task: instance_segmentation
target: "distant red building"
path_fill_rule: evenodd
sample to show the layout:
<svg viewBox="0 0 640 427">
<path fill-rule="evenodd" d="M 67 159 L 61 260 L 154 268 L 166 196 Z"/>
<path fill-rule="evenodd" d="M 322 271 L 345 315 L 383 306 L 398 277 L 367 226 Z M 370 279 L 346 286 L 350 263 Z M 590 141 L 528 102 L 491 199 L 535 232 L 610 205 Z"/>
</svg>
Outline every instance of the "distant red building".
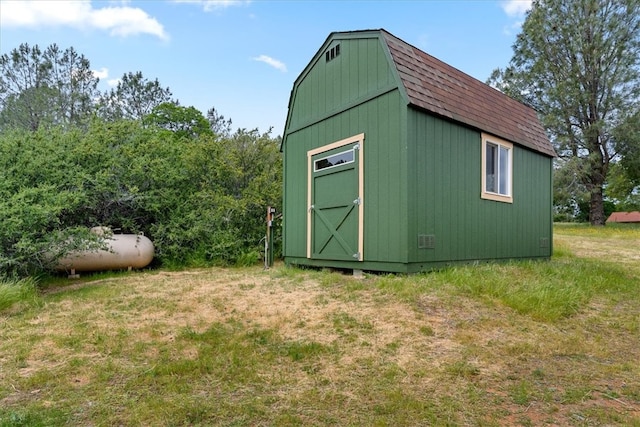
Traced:
<svg viewBox="0 0 640 427">
<path fill-rule="evenodd" d="M 606 221 L 608 224 L 609 222 L 616 223 L 640 223 L 640 212 L 636 211 L 631 212 L 613 212 Z"/>
</svg>

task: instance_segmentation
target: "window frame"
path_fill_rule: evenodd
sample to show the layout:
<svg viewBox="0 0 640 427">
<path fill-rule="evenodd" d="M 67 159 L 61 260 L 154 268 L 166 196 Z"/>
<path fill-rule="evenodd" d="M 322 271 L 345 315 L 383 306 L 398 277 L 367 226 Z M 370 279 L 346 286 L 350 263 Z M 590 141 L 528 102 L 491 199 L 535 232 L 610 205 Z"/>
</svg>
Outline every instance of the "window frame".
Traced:
<svg viewBox="0 0 640 427">
<path fill-rule="evenodd" d="M 331 169 L 345 165 L 351 164 L 355 162 L 355 151 L 352 147 L 351 149 L 332 154 L 316 160 L 313 162 L 314 168 L 314 172 L 318 172 L 327 170 Z M 348 153 L 352 154 L 349 160 L 327 166 L 318 167 L 318 163 L 324 160 L 328 160 L 332 158 L 347 154 Z"/>
<path fill-rule="evenodd" d="M 513 144 L 502 139 L 486 133 L 482 133 L 481 140 L 482 140 L 481 149 L 481 198 L 483 199 L 507 203 L 513 203 Z M 499 176 L 501 168 L 500 161 L 500 148 L 506 149 L 508 153 L 508 176 L 507 180 L 508 190 L 506 193 L 500 193 L 498 187 L 498 192 L 488 191 L 487 188 L 487 144 L 499 147 L 498 148 L 497 162 L 495 166 L 497 179 L 496 181 L 499 187 L 500 178 Z"/>
</svg>

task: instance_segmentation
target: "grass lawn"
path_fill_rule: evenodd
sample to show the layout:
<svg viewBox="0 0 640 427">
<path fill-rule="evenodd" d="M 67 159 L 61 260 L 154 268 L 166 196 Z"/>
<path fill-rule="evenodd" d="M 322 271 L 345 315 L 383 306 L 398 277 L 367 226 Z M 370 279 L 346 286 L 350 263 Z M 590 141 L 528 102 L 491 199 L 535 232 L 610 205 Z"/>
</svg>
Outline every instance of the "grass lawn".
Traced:
<svg viewBox="0 0 640 427">
<path fill-rule="evenodd" d="M 296 426 L 300 425 L 455 426 L 640 426 L 640 227 L 555 226 L 554 257 L 550 262 L 520 262 L 458 267 L 413 276 L 367 275 L 363 280 L 334 272 L 291 269 L 281 265 L 265 272 L 261 267 L 178 271 L 155 271 L 89 276 L 76 280 L 61 279 L 47 284 L 36 298 L 27 298 L 0 312 L 0 426 Z"/>
</svg>

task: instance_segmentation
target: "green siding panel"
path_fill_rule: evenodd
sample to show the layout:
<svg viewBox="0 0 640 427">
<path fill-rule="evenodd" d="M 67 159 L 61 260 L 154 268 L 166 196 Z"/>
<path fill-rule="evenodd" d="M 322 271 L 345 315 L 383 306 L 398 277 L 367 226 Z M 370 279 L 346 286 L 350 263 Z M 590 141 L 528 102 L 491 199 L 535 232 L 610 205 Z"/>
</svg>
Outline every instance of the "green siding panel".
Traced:
<svg viewBox="0 0 640 427">
<path fill-rule="evenodd" d="M 329 49 L 339 43 L 341 47 L 339 56 L 329 62 L 325 60 L 324 52 L 316 57 L 310 67 L 297 80 L 294 90 L 288 126 L 291 129 L 296 129 L 312 123 L 332 112 L 340 113 L 350 103 L 365 99 L 373 93 L 398 85 L 389 64 L 381 42 L 378 38 L 373 38 L 349 39 L 336 41 L 329 45 Z"/>
<path fill-rule="evenodd" d="M 489 259 L 547 257 L 551 255 L 550 245 L 541 248 L 541 239 L 551 240 L 551 159 L 515 145 L 513 155 L 513 204 L 481 199 L 481 132 L 410 109 L 409 117 L 411 141 L 409 152 L 409 191 L 410 195 L 409 236 L 416 243 L 410 246 L 410 262 L 442 262 L 450 260 L 482 260 Z M 432 249 L 418 249 L 418 235 L 434 236 L 435 244 Z"/>
</svg>

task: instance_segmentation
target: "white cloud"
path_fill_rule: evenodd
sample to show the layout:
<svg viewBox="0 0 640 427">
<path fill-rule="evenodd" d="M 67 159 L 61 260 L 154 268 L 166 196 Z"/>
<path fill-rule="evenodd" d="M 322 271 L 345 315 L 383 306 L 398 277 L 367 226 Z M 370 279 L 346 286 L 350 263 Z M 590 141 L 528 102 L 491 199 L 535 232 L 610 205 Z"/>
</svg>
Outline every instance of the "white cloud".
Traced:
<svg viewBox="0 0 640 427">
<path fill-rule="evenodd" d="M 92 70 L 93 75 L 98 78 L 103 82 L 107 82 L 105 83 L 110 87 L 116 87 L 121 81 L 122 80 L 118 78 L 114 79 L 107 79 L 109 76 L 109 70 L 105 67 L 100 68 L 102 69 L 96 70 Z"/>
<path fill-rule="evenodd" d="M 162 39 L 169 39 L 163 27 L 158 21 L 150 17 L 142 10 L 138 8 L 124 7 L 108 7 L 94 10 L 90 17 L 91 25 L 97 28 L 110 31 L 110 34 L 125 37 L 140 34 L 149 34 L 154 35 Z"/>
<path fill-rule="evenodd" d="M 26 0 L 22 1 L 3 1 L 0 17 L 0 25 L 8 27 L 24 27 L 33 28 L 66 26 L 81 29 L 97 29 L 107 31 L 112 35 L 125 37 L 141 34 L 149 34 L 165 40 L 169 37 L 160 23 L 141 9 L 124 6 L 94 8 L 90 0 Z"/>
<path fill-rule="evenodd" d="M 108 69 L 104 67 L 103 67 L 99 70 L 92 70 L 93 75 L 98 78 L 101 79 L 105 79 L 108 77 L 109 73 Z"/>
<path fill-rule="evenodd" d="M 527 11 L 531 8 L 532 4 L 532 0 L 506 0 L 501 3 L 501 5 L 506 14 L 511 17 L 523 17 Z"/>
<path fill-rule="evenodd" d="M 511 18 L 515 18 L 517 20 L 509 25 L 504 27 L 503 31 L 505 35 L 510 36 L 520 31 L 523 23 L 523 19 L 528 10 L 530 10 L 532 5 L 532 0 L 506 0 L 501 3 L 502 10 Z"/>
<path fill-rule="evenodd" d="M 207 12 L 214 10 L 218 10 L 230 7 L 237 6 L 245 6 L 251 3 L 251 0 L 173 0 L 173 2 L 178 3 L 182 3 L 193 4 L 202 6 L 203 10 Z"/>
<path fill-rule="evenodd" d="M 287 68 L 285 64 L 282 62 L 266 55 L 260 55 L 260 56 L 252 58 L 254 61 L 263 62 L 274 68 L 275 68 L 283 72 L 287 72 Z"/>
</svg>

